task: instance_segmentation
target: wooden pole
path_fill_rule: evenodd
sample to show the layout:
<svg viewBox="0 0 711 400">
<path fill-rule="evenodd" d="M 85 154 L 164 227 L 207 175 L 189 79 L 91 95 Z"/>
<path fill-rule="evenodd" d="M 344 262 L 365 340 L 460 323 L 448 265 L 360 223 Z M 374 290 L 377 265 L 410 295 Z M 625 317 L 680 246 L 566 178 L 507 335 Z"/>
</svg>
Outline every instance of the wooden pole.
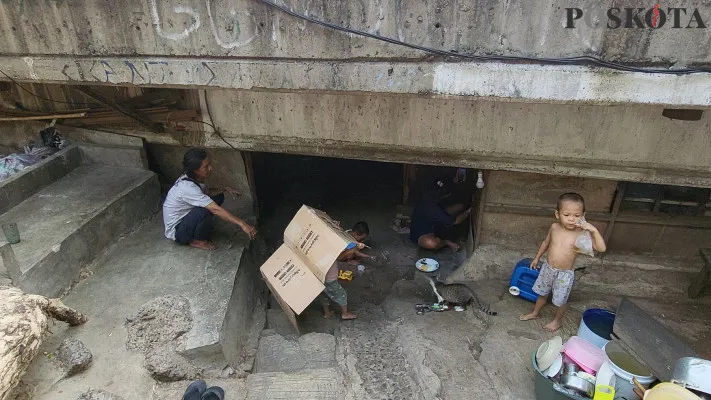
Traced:
<svg viewBox="0 0 711 400">
<path fill-rule="evenodd" d="M 627 182 L 619 182 L 617 186 L 617 192 L 613 204 L 611 211 L 610 219 L 605 229 L 603 236 L 605 242 L 608 243 L 611 236 L 614 225 L 620 211 L 622 202 L 626 193 Z"/>
<path fill-rule="evenodd" d="M 75 89 L 96 101 L 119 112 L 120 113 L 134 120 L 141 125 L 152 132 L 160 134 L 165 133 L 169 130 L 157 123 L 155 123 L 141 113 L 128 107 L 120 105 L 112 99 L 108 98 L 86 86 L 76 86 Z"/>
<path fill-rule="evenodd" d="M 18 121 L 41 120 L 63 119 L 80 118 L 86 116 L 87 112 L 80 112 L 82 113 L 59 114 L 41 115 L 27 116 L 5 117 L 0 117 L 0 121 Z"/>
</svg>

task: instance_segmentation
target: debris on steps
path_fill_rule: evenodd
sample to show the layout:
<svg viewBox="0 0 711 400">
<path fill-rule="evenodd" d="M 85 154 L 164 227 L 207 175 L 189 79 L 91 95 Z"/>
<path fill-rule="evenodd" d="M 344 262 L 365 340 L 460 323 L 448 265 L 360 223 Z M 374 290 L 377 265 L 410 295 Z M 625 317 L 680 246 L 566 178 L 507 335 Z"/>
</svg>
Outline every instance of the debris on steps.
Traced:
<svg viewBox="0 0 711 400">
<path fill-rule="evenodd" d="M 288 340 L 276 333 L 266 330 L 260 339 L 255 364 L 256 373 L 271 372 L 283 372 L 290 373 L 304 370 L 332 368 L 336 366 L 335 351 L 336 343 L 333 335 L 322 333 L 308 333 L 295 340 Z"/>
<path fill-rule="evenodd" d="M 85 392 L 80 395 L 77 400 L 125 400 L 121 397 L 107 391 L 94 389 L 93 388 Z"/>
<path fill-rule="evenodd" d="M 364 391 L 368 398 L 384 398 L 396 400 L 406 400 L 426 398 L 433 398 L 421 393 L 424 388 L 418 387 L 416 375 L 411 365 L 403 354 L 403 347 L 412 345 L 397 336 L 397 318 L 388 319 L 382 309 L 378 306 L 370 304 L 358 308 L 358 318 L 350 322 L 341 324 L 337 334 L 339 353 L 345 353 L 345 374 L 352 386 L 351 391 Z"/>
<path fill-rule="evenodd" d="M 154 380 L 164 382 L 177 381 L 196 378 L 199 374 L 199 370 L 191 364 L 189 360 L 174 351 L 170 345 L 165 345 L 161 347 L 153 350 L 145 356 L 145 367 L 150 373 Z"/>
<path fill-rule="evenodd" d="M 247 400 L 329 400 L 345 398 L 345 388 L 340 371 L 336 368 L 327 368 L 323 369 L 312 369 L 294 373 L 273 372 L 252 374 L 247 377 Z"/>
<path fill-rule="evenodd" d="M 85 370 L 89 368 L 93 358 L 92 354 L 81 341 L 74 339 L 65 339 L 56 351 L 57 358 L 63 365 L 66 371 L 66 376 L 69 377 Z"/>
</svg>

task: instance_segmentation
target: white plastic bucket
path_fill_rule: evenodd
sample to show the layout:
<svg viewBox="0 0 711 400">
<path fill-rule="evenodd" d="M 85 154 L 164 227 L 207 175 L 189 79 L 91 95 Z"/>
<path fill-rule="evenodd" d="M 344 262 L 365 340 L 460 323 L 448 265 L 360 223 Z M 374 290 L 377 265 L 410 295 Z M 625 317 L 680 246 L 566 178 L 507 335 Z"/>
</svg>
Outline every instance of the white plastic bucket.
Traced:
<svg viewBox="0 0 711 400">
<path fill-rule="evenodd" d="M 602 349 L 610 341 L 615 319 L 615 313 L 602 309 L 588 309 L 583 313 L 577 335 Z"/>
<path fill-rule="evenodd" d="M 616 376 L 615 391 L 615 400 L 622 400 L 639 399 L 633 390 L 635 386 L 632 378 L 636 378 L 643 387 L 648 388 L 650 384 L 654 382 L 656 378 L 648 373 L 639 375 L 627 371 L 617 365 L 613 359 L 619 358 L 620 354 L 624 354 L 626 358 L 626 362 L 634 365 L 635 369 L 648 370 L 630 357 L 620 346 L 613 342 L 608 342 L 603 348 L 611 368 Z"/>
</svg>

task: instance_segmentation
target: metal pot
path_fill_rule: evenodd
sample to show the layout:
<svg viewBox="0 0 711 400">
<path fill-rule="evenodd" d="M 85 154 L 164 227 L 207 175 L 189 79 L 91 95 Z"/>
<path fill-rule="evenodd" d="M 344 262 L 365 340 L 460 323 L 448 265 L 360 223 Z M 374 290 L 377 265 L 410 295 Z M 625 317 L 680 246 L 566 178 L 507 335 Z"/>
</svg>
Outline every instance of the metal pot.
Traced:
<svg viewBox="0 0 711 400">
<path fill-rule="evenodd" d="M 561 378 L 561 384 L 565 387 L 572 390 L 591 398 L 594 394 L 595 386 L 591 383 L 586 380 L 575 375 L 563 375 Z"/>
<path fill-rule="evenodd" d="M 579 370 L 579 368 L 577 364 L 573 363 L 564 363 L 563 370 L 563 374 L 566 375 L 575 375 Z"/>
<path fill-rule="evenodd" d="M 684 357 L 677 361 L 672 377 L 672 382 L 682 386 L 688 389 L 707 394 L 711 394 L 711 379 L 708 378 L 711 376 L 711 361 L 692 357 Z"/>
</svg>

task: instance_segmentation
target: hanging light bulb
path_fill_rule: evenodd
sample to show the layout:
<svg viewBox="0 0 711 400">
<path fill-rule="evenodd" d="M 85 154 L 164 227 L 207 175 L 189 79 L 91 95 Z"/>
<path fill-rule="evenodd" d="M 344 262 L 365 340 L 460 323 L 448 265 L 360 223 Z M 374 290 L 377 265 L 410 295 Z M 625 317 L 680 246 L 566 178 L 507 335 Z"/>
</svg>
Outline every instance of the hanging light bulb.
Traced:
<svg viewBox="0 0 711 400">
<path fill-rule="evenodd" d="M 478 175 L 476 183 L 476 187 L 479 189 L 483 189 L 485 185 L 483 179 L 483 175 L 482 171 L 478 171 Z"/>
</svg>

